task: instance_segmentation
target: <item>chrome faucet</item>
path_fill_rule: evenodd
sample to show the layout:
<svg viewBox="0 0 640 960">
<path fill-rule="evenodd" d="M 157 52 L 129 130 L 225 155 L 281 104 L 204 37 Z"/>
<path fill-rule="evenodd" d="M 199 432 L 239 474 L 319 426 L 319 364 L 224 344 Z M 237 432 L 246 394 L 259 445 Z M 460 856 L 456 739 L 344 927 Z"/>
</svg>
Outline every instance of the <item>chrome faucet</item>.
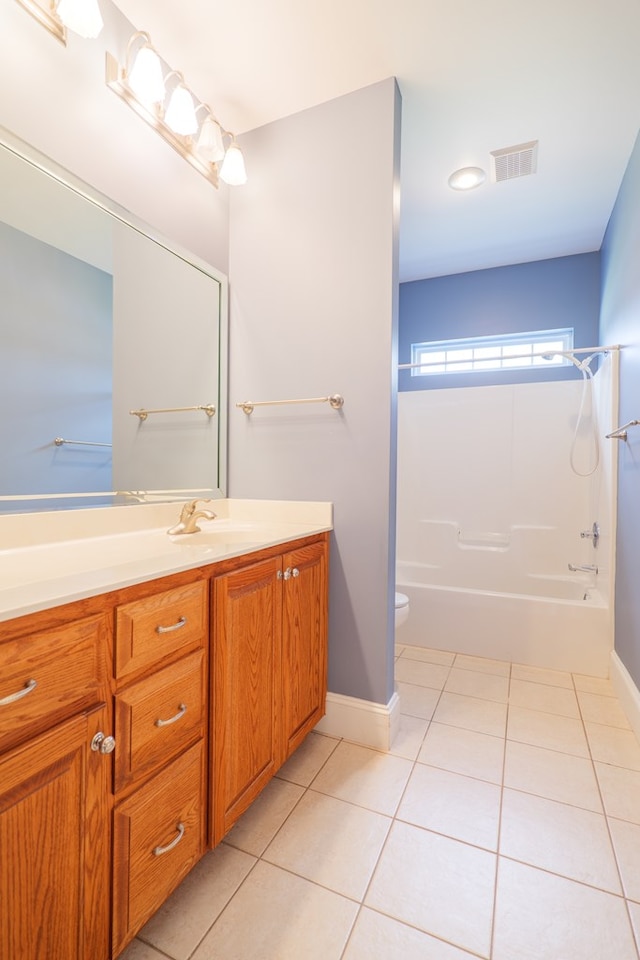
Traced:
<svg viewBox="0 0 640 960">
<path fill-rule="evenodd" d="M 197 520 L 201 518 L 208 519 L 213 519 L 217 516 L 213 511 L 196 509 L 198 503 L 204 503 L 211 502 L 210 498 L 203 500 L 193 500 L 183 504 L 181 511 L 179 522 L 174 526 L 168 529 L 167 535 L 192 534 L 200 531 L 200 527 L 197 524 Z"/>
<path fill-rule="evenodd" d="M 582 531 L 580 533 L 580 537 L 583 539 L 591 539 L 594 548 L 597 548 L 600 535 L 599 525 L 595 521 L 592 525 L 591 529 Z"/>
<path fill-rule="evenodd" d="M 568 569 L 573 572 L 585 572 L 592 573 L 596 575 L 598 574 L 598 567 L 595 565 L 586 564 L 584 565 L 576 565 L 569 563 L 568 565 Z"/>
</svg>

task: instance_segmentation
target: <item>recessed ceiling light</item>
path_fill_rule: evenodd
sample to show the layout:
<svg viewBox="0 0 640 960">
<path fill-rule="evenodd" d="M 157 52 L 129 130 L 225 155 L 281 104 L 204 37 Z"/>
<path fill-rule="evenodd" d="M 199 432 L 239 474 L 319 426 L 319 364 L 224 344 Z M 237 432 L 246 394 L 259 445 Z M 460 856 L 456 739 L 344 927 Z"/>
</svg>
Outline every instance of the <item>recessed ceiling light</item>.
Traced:
<svg viewBox="0 0 640 960">
<path fill-rule="evenodd" d="M 458 169 L 448 177 L 448 183 L 451 188 L 455 190 L 467 190 L 472 189 L 480 185 L 485 181 L 486 177 L 485 171 L 478 167 L 471 166 Z"/>
</svg>

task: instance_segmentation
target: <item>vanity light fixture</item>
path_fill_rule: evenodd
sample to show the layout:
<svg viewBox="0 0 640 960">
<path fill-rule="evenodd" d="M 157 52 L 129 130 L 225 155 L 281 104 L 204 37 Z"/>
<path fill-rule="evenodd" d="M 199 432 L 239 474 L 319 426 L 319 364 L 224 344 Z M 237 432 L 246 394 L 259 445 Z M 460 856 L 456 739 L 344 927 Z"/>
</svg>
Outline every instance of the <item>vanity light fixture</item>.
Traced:
<svg viewBox="0 0 640 960">
<path fill-rule="evenodd" d="M 242 152 L 236 142 L 233 136 L 231 142 L 226 151 L 220 171 L 220 178 L 229 185 L 234 186 L 244 185 L 247 181 L 247 176 Z"/>
<path fill-rule="evenodd" d="M 481 185 L 485 181 L 486 177 L 485 171 L 478 167 L 472 166 L 457 169 L 452 173 L 448 179 L 448 185 L 453 189 L 459 191 L 469 190 Z"/>
<path fill-rule="evenodd" d="M 176 133 L 185 136 L 191 136 L 198 131 L 198 122 L 192 96 L 185 84 L 182 74 L 176 71 L 171 71 L 165 78 L 165 87 L 168 80 L 174 76 L 178 78 L 178 82 L 169 95 L 168 102 L 163 121 Z"/>
<path fill-rule="evenodd" d="M 161 62 L 159 56 L 151 44 L 149 35 L 144 32 L 136 32 L 130 39 L 127 47 L 126 62 L 124 70 L 124 75 L 132 92 L 146 105 L 161 104 L 165 97 L 165 86 Z M 143 44 L 134 52 L 134 45 L 141 40 Z"/>
<path fill-rule="evenodd" d="M 225 149 L 223 139 L 223 129 L 219 123 L 215 118 L 206 104 L 200 104 L 196 109 L 196 115 L 200 108 L 204 108 L 207 113 L 201 124 L 197 142 L 197 149 L 199 154 L 206 159 L 215 164 L 223 159 L 225 155 Z"/>
<path fill-rule="evenodd" d="M 39 0 L 17 0 L 17 2 L 54 36 L 61 42 L 66 45 L 66 29 L 64 24 L 56 11 L 56 6 L 53 0 L 46 7 L 37 2 Z"/>
<path fill-rule="evenodd" d="M 90 39 L 96 38 L 101 32 L 103 25 L 103 21 L 97 0 L 58 0 L 56 10 L 59 17 L 66 27 L 83 38 Z"/>
<path fill-rule="evenodd" d="M 129 39 L 124 67 L 110 53 L 106 53 L 106 84 L 188 162 L 217 188 L 221 179 L 229 185 L 243 185 L 247 179 L 242 153 L 232 133 L 224 129 L 206 104 L 197 102 L 180 73 L 170 69 L 163 75 L 163 62 L 151 44 L 150 36 L 145 32 L 138 31 Z M 175 77 L 179 81 L 172 86 L 166 82 Z M 202 118 L 198 117 L 200 110 L 204 111 Z M 225 137 L 229 142 L 225 150 Z M 134 53 L 135 44 L 140 48 Z"/>
</svg>

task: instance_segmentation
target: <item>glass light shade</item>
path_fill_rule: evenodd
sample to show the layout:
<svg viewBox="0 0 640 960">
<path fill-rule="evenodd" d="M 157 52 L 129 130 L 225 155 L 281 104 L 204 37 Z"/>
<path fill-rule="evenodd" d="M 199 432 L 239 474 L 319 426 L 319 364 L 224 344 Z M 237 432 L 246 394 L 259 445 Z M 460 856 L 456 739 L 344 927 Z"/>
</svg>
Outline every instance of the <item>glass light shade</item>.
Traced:
<svg viewBox="0 0 640 960">
<path fill-rule="evenodd" d="M 226 183 L 233 186 L 246 184 L 247 178 L 243 155 L 238 145 L 233 141 L 228 148 L 224 158 L 220 172 L 220 178 Z"/>
<path fill-rule="evenodd" d="M 472 189 L 480 185 L 485 181 L 486 177 L 485 171 L 478 167 L 465 167 L 455 171 L 448 179 L 448 185 L 455 190 L 467 190 Z"/>
<path fill-rule="evenodd" d="M 83 38 L 94 38 L 98 36 L 103 26 L 103 22 L 97 0 L 59 0 L 56 11 L 60 19 L 67 28 Z"/>
<path fill-rule="evenodd" d="M 198 124 L 192 96 L 183 85 L 178 85 L 171 94 L 164 118 L 165 122 L 175 133 L 186 136 L 194 134 L 197 130 Z"/>
<path fill-rule="evenodd" d="M 203 157 L 213 163 L 215 163 L 223 159 L 225 152 L 221 129 L 219 125 L 211 116 L 207 116 L 203 122 L 197 142 L 197 150 Z"/>
<path fill-rule="evenodd" d="M 140 100 L 146 104 L 160 103 L 164 100 L 165 88 L 160 59 L 154 50 L 148 46 L 143 46 L 137 53 L 127 76 L 128 85 Z"/>
</svg>

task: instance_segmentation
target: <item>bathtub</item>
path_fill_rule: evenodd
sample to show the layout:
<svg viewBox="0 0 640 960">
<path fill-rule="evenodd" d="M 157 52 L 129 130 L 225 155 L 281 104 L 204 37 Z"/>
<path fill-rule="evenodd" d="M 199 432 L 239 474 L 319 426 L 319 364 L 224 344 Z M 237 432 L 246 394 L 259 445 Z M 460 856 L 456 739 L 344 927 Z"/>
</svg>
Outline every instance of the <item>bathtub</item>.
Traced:
<svg viewBox="0 0 640 960">
<path fill-rule="evenodd" d="M 398 561 L 395 588 L 409 597 L 409 619 L 397 632 L 396 642 L 509 661 L 534 666 L 603 677 L 608 676 L 612 637 L 611 615 L 608 604 L 597 588 L 597 576 L 570 574 L 521 573 L 505 547 L 497 543 L 489 545 L 466 543 L 466 550 L 457 565 Z"/>
</svg>

